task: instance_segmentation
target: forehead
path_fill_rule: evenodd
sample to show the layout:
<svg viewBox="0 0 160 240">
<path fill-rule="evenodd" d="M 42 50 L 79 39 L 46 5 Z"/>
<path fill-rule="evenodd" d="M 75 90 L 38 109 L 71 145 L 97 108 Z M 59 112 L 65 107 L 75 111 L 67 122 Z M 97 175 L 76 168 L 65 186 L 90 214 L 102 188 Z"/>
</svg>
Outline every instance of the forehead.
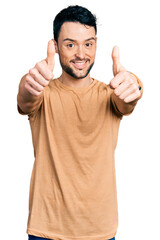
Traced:
<svg viewBox="0 0 160 240">
<path fill-rule="evenodd" d="M 90 26 L 86 25 L 76 22 L 64 22 L 62 26 L 60 31 L 59 38 L 59 39 L 63 41 L 63 39 L 68 38 L 73 39 L 78 41 L 82 41 L 86 39 L 88 39 L 92 37 L 95 37 L 95 30 L 93 26 Z"/>
</svg>

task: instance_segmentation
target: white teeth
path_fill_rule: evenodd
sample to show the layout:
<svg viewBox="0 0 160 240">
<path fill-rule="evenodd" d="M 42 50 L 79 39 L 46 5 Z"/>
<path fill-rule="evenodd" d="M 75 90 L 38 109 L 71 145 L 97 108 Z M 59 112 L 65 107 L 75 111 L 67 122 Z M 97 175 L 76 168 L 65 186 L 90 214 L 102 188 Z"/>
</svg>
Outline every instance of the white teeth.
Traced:
<svg viewBox="0 0 160 240">
<path fill-rule="evenodd" d="M 72 61 L 72 62 L 75 66 L 75 67 L 79 69 L 82 68 L 82 69 L 86 66 L 87 60 L 83 60 L 85 61 Z"/>
<path fill-rule="evenodd" d="M 85 62 L 75 62 L 76 64 L 81 65 L 85 64 Z"/>
<path fill-rule="evenodd" d="M 82 62 L 73 62 L 78 65 L 82 65 L 86 63 L 86 61 Z"/>
</svg>

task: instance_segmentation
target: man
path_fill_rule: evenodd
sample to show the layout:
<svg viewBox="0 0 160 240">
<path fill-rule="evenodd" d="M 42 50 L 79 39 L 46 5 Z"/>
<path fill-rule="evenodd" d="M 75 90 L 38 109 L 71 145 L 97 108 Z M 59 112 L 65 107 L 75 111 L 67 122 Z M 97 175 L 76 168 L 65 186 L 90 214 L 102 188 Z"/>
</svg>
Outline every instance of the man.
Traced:
<svg viewBox="0 0 160 240">
<path fill-rule="evenodd" d="M 71 6 L 59 12 L 54 21 L 54 38 L 48 42 L 47 58 L 36 64 L 21 80 L 17 99 L 19 113 L 28 115 L 32 133 L 35 158 L 31 179 L 29 201 L 29 213 L 27 231 L 30 240 L 32 239 L 87 240 L 115 239 L 118 222 L 116 184 L 114 154 L 117 142 L 119 124 L 124 115 L 128 115 L 133 111 L 137 101 L 141 98 L 143 89 L 141 81 L 133 74 L 129 72 L 120 64 L 118 47 L 114 47 L 112 53 L 114 77 L 109 85 L 90 77 L 90 71 L 94 63 L 97 43 L 97 36 L 96 18 L 88 9 L 78 6 Z M 59 54 L 59 58 L 62 68 L 62 75 L 57 79 L 53 79 L 54 59 L 55 52 Z"/>
</svg>

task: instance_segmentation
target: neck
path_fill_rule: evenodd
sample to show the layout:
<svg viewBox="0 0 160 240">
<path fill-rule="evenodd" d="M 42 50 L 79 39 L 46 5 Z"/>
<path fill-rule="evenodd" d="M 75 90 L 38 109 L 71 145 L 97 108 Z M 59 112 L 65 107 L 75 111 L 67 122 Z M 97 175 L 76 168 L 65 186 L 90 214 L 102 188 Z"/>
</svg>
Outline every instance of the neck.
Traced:
<svg viewBox="0 0 160 240">
<path fill-rule="evenodd" d="M 89 86 L 93 81 L 93 78 L 92 80 L 89 73 L 85 78 L 79 79 L 74 78 L 68 74 L 64 72 L 63 72 L 61 76 L 59 78 L 60 81 L 64 84 L 69 86 L 78 88 L 83 87 Z"/>
</svg>

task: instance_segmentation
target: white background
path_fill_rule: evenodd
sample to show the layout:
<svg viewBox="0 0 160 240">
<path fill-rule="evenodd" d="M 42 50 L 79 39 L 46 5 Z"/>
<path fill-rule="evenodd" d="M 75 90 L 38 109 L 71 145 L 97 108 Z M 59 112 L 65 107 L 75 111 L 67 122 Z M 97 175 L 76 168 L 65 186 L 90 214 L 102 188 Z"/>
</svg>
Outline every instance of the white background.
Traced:
<svg viewBox="0 0 160 240">
<path fill-rule="evenodd" d="M 120 49 L 120 61 L 130 71 L 136 74 L 142 81 L 144 85 L 144 96 L 138 103 L 134 112 L 129 117 L 124 117 L 121 123 L 116 154 L 117 191 L 118 197 L 119 223 L 116 240 L 144 240 L 160 239 L 160 173 L 159 155 L 160 143 L 160 116 L 159 112 L 160 66 L 160 40 L 159 29 L 160 25 L 159 2 L 154 0 L 150 1 L 131 0 L 94 1 L 84 0 L 80 1 L 28 0 L 19 0 L 9 1 L 5 0 L 0 7 L 0 30 L 1 34 L 0 41 L 0 69 L 0 115 L 0 148 L 0 211 L 1 229 L 0 236 L 2 240 L 14 239 L 19 240 L 27 240 L 26 228 L 27 224 L 30 177 L 34 160 L 32 143 L 29 122 L 26 116 L 22 116 L 17 113 L 16 99 L 19 81 L 24 74 L 39 61 L 46 58 L 46 51 L 48 40 L 52 39 L 52 23 L 56 14 L 63 8 L 73 4 L 78 4 L 88 8 L 98 16 L 98 39 L 97 58 L 91 76 L 108 84 L 113 77 L 111 53 L 114 45 L 118 45 Z M 59 65 L 58 56 L 56 56 L 55 77 L 59 76 L 61 71 Z"/>
</svg>

